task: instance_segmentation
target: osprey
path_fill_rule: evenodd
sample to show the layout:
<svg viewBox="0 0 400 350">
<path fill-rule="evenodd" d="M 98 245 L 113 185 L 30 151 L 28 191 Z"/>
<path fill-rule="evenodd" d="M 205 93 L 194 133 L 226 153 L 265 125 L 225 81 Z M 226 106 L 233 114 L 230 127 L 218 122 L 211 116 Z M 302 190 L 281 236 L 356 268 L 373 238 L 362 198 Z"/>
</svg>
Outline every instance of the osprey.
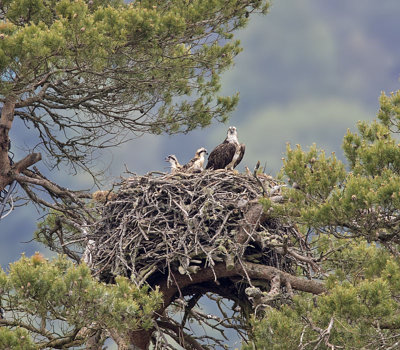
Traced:
<svg viewBox="0 0 400 350">
<path fill-rule="evenodd" d="M 236 127 L 232 126 L 228 128 L 227 136 L 223 143 L 219 145 L 210 153 L 207 164 L 206 169 L 214 169 L 212 170 L 223 169 L 232 170 L 239 164 L 243 157 L 245 152 L 245 145 L 238 142 Z"/>
<path fill-rule="evenodd" d="M 176 173 L 174 172 L 182 171 L 182 166 L 178 161 L 176 156 L 174 155 L 168 155 L 165 159 L 165 161 L 170 163 L 171 167 L 171 173 Z"/>
<path fill-rule="evenodd" d="M 204 170 L 204 165 L 205 157 L 204 159 L 205 154 L 208 154 L 206 149 L 203 146 L 196 151 L 195 156 L 195 157 L 182 167 L 184 172 L 200 172 Z"/>
</svg>

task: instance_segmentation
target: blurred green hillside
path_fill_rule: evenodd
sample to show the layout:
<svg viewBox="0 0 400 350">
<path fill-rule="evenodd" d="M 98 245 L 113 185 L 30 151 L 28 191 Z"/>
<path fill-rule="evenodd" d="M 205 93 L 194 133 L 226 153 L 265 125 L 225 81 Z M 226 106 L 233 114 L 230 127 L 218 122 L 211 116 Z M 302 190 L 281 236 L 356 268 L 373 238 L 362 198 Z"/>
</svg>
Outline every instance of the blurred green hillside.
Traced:
<svg viewBox="0 0 400 350">
<path fill-rule="evenodd" d="M 238 169 L 253 168 L 258 159 L 266 166 L 266 171 L 274 175 L 278 172 L 287 142 L 304 146 L 314 143 L 328 152 L 334 151 L 341 157 L 341 142 L 347 128 L 353 128 L 358 120 L 374 118 L 378 108 L 378 98 L 381 91 L 391 92 L 399 88 L 398 78 L 400 71 L 400 2 L 396 0 L 387 0 L 380 2 L 369 0 L 305 0 L 299 1 L 275 0 L 268 16 L 255 18 L 246 29 L 238 34 L 244 50 L 237 58 L 235 67 L 224 74 L 222 93 L 240 92 L 240 103 L 228 124 L 237 126 L 240 141 L 246 143 L 246 155 Z M 118 148 L 108 151 L 100 158 L 102 165 L 110 165 L 105 186 L 109 185 L 124 172 L 126 166 L 130 171 L 140 174 L 155 170 L 168 171 L 164 158 L 169 154 L 176 154 L 182 163 L 190 159 L 198 147 L 203 146 L 210 151 L 225 138 L 227 125 L 214 124 L 203 130 L 197 130 L 187 135 L 138 137 Z M 18 208 L 10 215 L 0 222 L 0 233 L 2 240 L 0 247 L 0 262 L 3 267 L 9 262 L 17 259 L 24 250 L 29 255 L 44 248 L 34 243 L 20 243 L 30 240 L 37 220 L 44 214 L 31 206 Z M 92 188 L 89 176 L 70 174 L 64 169 L 47 172 L 52 179 L 67 187 L 74 188 Z M 22 123 L 17 130 L 13 130 L 15 159 L 19 159 L 24 151 L 18 147 L 29 146 L 29 139 L 35 136 L 23 133 L 24 127 Z M 45 162 L 38 166 L 45 173 Z"/>
</svg>

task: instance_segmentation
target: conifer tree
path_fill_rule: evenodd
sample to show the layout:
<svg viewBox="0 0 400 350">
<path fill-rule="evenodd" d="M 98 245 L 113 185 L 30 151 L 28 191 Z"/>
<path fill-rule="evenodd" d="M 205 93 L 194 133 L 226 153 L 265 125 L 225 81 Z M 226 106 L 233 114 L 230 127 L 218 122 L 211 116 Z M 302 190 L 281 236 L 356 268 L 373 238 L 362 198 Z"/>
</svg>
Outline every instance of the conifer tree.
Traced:
<svg viewBox="0 0 400 350">
<path fill-rule="evenodd" d="M 84 344 L 91 349 L 101 349 L 106 338 L 104 331 L 106 328 L 121 350 L 129 347 L 126 330 L 139 328 L 148 329 L 151 325 L 152 313 L 162 302 L 162 295 L 157 291 L 149 291 L 146 287 L 139 289 L 130 281 L 125 278 L 118 278 L 115 284 L 102 284 L 93 279 L 89 268 L 83 264 L 75 265 L 69 260 L 62 256 L 57 257 L 50 261 L 45 258 L 41 254 L 37 253 L 29 258 L 24 256 L 18 261 L 10 265 L 8 273 L 0 270 L 0 287 L 3 315 L 0 319 L 0 345 L 2 349 L 63 349 L 80 346 Z"/>
<path fill-rule="evenodd" d="M 347 162 L 346 166 L 338 160 L 334 154 L 328 157 L 314 146 L 304 152 L 299 146 L 294 149 L 288 146 L 282 174 L 292 186 L 286 193 L 288 200 L 283 206 L 265 202 L 265 206 L 273 209 L 273 214 L 300 225 L 314 251 L 314 258 L 323 273 L 323 280 L 327 290 L 322 296 L 299 294 L 294 297 L 292 302 L 275 309 L 271 308 L 266 310 L 263 318 L 253 320 L 253 342 L 244 349 L 354 349 L 397 349 L 400 345 L 400 305 L 399 300 L 400 262 L 399 258 L 400 246 L 400 147 L 397 135 L 400 130 L 400 91 L 389 96 L 382 94 L 380 98 L 380 109 L 376 120 L 370 123 L 359 122 L 356 134 L 348 131 L 344 138 L 343 147 Z"/>
<path fill-rule="evenodd" d="M 131 2 L 99 0 L 78 1 L 58 0 L 7 0 L 0 3 L 0 100 L 2 107 L 0 122 L 0 191 L 16 180 L 32 199 L 39 204 L 53 206 L 37 196 L 33 186 L 39 186 L 54 198 L 77 201 L 76 195 L 53 183 L 38 171 L 28 169 L 43 158 L 53 169 L 61 164 L 91 172 L 93 164 L 92 156 L 97 150 L 117 145 L 133 134 L 151 133 L 156 134 L 185 132 L 208 125 L 214 120 L 225 121 L 237 102 L 238 96 L 224 97 L 218 95 L 220 74 L 233 63 L 233 59 L 240 51 L 239 41 L 233 39 L 233 32 L 246 24 L 252 12 L 267 12 L 268 2 L 260 0 L 228 1 L 216 0 L 179 0 L 175 1 L 145 0 Z M 9 158 L 10 132 L 18 117 L 38 138 L 36 148 L 43 153 L 30 152 L 22 159 L 11 162 Z"/>
<path fill-rule="evenodd" d="M 82 169 L 95 177 L 93 155 L 100 150 L 120 144 L 132 135 L 188 132 L 196 128 L 207 126 L 213 121 L 225 121 L 238 102 L 238 96 L 219 96 L 221 73 L 230 66 L 241 48 L 232 33 L 246 25 L 252 13 L 265 13 L 268 8 L 267 0 L 140 0 L 127 3 L 117 0 L 7 0 L 0 3 L 0 101 L 2 105 L 0 117 L 0 191 L 7 194 L 17 182 L 30 200 L 51 210 L 48 219 L 55 231 L 82 231 L 90 218 L 91 195 L 82 191 L 72 191 L 44 176 L 34 165 L 43 160 L 52 168 L 67 166 L 74 170 Z M 161 304 L 160 293 L 141 288 L 124 278 L 117 278 L 111 286 L 90 277 L 90 270 L 84 265 L 75 265 L 63 256 L 47 261 L 38 254 L 30 258 L 24 257 L 0 273 L 0 348 L 26 349 L 65 348 L 84 346 L 89 349 L 100 349 L 106 337 L 112 338 L 121 349 L 133 348 L 127 337 L 127 330 L 148 329 L 150 316 Z M 35 146 L 21 159 L 10 159 L 10 147 L 21 146 L 9 137 L 18 120 L 38 139 Z M 81 257 L 64 247 L 69 256 L 79 262 Z M 10 197 L 1 196 L 2 203 Z M 80 218 L 74 222 L 67 218 Z"/>
<path fill-rule="evenodd" d="M 266 1 L 250 0 L 214 0 L 134 1 L 128 4 L 121 1 L 7 0 L 0 4 L 0 100 L 3 105 L 0 118 L 0 191 L 16 181 L 31 200 L 52 210 L 46 221 L 40 224 L 36 237 L 50 247 L 67 255 L 48 260 L 38 254 L 11 264 L 7 271 L 0 271 L 0 348 L 23 349 L 69 348 L 82 346 L 93 350 L 102 348 L 105 338 L 112 338 L 120 349 L 136 348 L 140 341 L 132 341 L 136 329 L 144 333 L 153 327 L 154 310 L 162 310 L 163 296 L 158 290 L 140 287 L 125 277 L 117 277 L 110 285 L 92 278 L 88 266 L 75 264 L 82 257 L 62 241 L 64 237 L 85 236 L 85 230 L 93 221 L 89 193 L 71 191 L 48 179 L 32 166 L 44 158 L 53 168 L 62 164 L 92 172 L 92 155 L 96 150 L 122 143 L 127 132 L 159 134 L 185 132 L 207 125 L 213 120 L 225 120 L 237 103 L 237 96 L 225 97 L 218 96 L 220 74 L 240 51 L 239 43 L 233 40 L 233 31 L 245 25 L 251 12 L 266 12 L 268 5 Z M 397 349 L 400 345 L 399 262 L 400 194 L 400 150 L 397 135 L 400 131 L 400 92 L 388 96 L 382 95 L 378 120 L 371 123 L 359 122 L 357 133 L 347 132 L 343 144 L 347 165 L 313 146 L 308 151 L 288 146 L 281 177 L 290 185 L 284 191 L 284 203 L 263 199 L 264 212 L 272 219 L 276 218 L 298 228 L 310 254 L 306 256 L 296 253 L 296 244 L 287 237 L 280 241 L 267 241 L 269 247 L 302 263 L 308 268 L 296 271 L 290 277 L 302 286 L 293 291 L 289 282 L 284 287 L 292 298 L 268 298 L 254 314 L 251 323 L 250 341 L 243 345 L 243 349 Z M 9 159 L 10 132 L 18 118 L 37 133 L 40 153 L 30 153 L 14 163 Z M 225 275 L 234 274 L 235 265 L 221 266 Z M 36 187 L 45 190 L 51 197 L 39 197 Z M 272 290 L 274 278 L 281 273 L 275 269 L 269 282 Z M 193 348 L 204 348 L 189 337 Z M 262 274 L 257 263 L 251 273 Z M 196 294 L 190 301 L 196 303 Z"/>
</svg>

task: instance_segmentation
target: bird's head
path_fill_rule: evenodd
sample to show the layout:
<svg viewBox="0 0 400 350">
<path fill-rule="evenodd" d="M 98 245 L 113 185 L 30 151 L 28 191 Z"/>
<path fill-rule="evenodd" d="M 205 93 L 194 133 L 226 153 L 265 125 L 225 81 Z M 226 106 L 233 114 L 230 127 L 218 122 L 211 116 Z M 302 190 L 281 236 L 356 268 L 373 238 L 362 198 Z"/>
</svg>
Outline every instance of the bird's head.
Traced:
<svg viewBox="0 0 400 350">
<path fill-rule="evenodd" d="M 228 129 L 228 134 L 231 134 L 232 135 L 237 133 L 236 127 L 234 126 L 230 126 Z"/>
<path fill-rule="evenodd" d="M 207 150 L 203 147 L 199 148 L 196 152 L 196 157 L 202 157 L 200 156 L 204 155 L 208 154 Z"/>
<path fill-rule="evenodd" d="M 232 126 L 231 125 L 228 129 L 227 135 L 227 139 L 230 140 L 237 140 L 237 132 L 236 127 Z"/>
<path fill-rule="evenodd" d="M 166 162 L 170 162 L 172 164 L 177 164 L 178 162 L 178 161 L 175 155 L 168 155 L 165 159 Z"/>
</svg>

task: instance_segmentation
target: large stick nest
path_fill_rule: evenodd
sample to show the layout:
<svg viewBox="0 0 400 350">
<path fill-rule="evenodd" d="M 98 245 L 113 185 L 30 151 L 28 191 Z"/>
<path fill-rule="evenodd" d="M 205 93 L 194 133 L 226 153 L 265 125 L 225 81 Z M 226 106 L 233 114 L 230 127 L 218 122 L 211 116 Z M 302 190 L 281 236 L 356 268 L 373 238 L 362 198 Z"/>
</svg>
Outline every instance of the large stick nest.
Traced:
<svg viewBox="0 0 400 350">
<path fill-rule="evenodd" d="M 124 180 L 120 189 L 104 206 L 102 218 L 91 238 L 95 243 L 95 248 L 92 253 L 92 267 L 102 280 L 110 281 L 117 275 L 128 276 L 139 285 L 145 282 L 153 284 L 162 276 L 171 280 L 171 271 L 190 275 L 205 267 L 212 267 L 217 263 L 224 262 L 228 265 L 245 260 L 275 267 L 289 273 L 293 272 L 295 259 L 280 252 L 274 246 L 282 246 L 289 236 L 297 241 L 302 239 L 296 230 L 266 216 L 256 218 L 256 222 L 248 215 L 251 205 L 257 203 L 262 196 L 279 198 L 281 186 L 271 177 L 264 174 L 256 177 L 251 174 L 239 174 L 229 171 L 206 171 L 199 174 L 150 174 L 143 176 L 133 176 Z"/>
</svg>

